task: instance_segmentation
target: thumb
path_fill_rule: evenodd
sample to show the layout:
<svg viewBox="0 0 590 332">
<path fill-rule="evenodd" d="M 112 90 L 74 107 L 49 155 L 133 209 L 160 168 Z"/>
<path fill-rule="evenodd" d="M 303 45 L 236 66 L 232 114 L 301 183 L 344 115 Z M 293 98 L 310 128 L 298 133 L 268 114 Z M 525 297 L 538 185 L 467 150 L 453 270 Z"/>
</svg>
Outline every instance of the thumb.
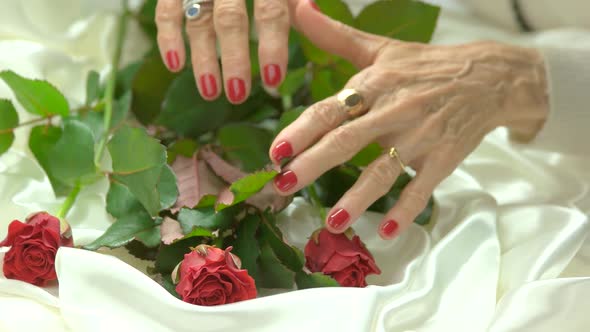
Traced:
<svg viewBox="0 0 590 332">
<path fill-rule="evenodd" d="M 320 9 L 313 0 L 288 0 L 291 8 L 292 21 L 296 29 L 308 38 L 313 44 L 327 52 L 340 56 L 351 62 L 360 69 L 364 68 L 374 63 L 379 51 L 389 40 L 383 37 L 363 32 L 333 19 L 321 13 Z"/>
</svg>

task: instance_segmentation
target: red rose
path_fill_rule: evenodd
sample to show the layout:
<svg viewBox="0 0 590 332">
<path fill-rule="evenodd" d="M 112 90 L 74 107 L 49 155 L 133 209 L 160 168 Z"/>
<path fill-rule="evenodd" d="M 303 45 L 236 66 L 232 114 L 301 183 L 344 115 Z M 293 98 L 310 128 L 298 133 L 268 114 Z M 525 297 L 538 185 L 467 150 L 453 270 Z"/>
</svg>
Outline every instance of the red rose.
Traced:
<svg viewBox="0 0 590 332">
<path fill-rule="evenodd" d="M 238 257 L 230 253 L 231 247 L 225 250 L 226 251 L 213 247 L 202 245 L 190 253 L 185 255 L 184 259 L 180 265 L 180 282 L 176 287 L 177 293 L 181 296 L 183 301 L 196 305 L 207 306 L 212 306 L 226 304 L 256 298 L 257 294 L 255 283 L 252 277 L 248 274 L 247 270 L 240 269 L 241 262 Z"/>
<path fill-rule="evenodd" d="M 321 272 L 334 278 L 341 286 L 350 287 L 367 287 L 365 279 L 367 275 L 382 273 L 376 265 L 373 257 L 363 244 L 358 236 L 354 235 L 351 240 L 346 234 L 333 234 L 323 228 L 310 239 L 305 248 L 306 267 L 312 272 Z"/>
<path fill-rule="evenodd" d="M 57 218 L 45 212 L 41 212 L 28 217 L 25 224 L 15 219 L 9 226 L 7 238 L 4 241 L 0 242 L 0 246 L 11 247 L 4 257 L 3 271 L 6 278 L 21 280 L 39 286 L 43 286 L 49 281 L 57 279 L 54 264 L 55 258 L 57 251 L 60 246 L 74 246 L 69 227 L 65 230 L 63 236 L 60 230 L 60 220 Z"/>
</svg>

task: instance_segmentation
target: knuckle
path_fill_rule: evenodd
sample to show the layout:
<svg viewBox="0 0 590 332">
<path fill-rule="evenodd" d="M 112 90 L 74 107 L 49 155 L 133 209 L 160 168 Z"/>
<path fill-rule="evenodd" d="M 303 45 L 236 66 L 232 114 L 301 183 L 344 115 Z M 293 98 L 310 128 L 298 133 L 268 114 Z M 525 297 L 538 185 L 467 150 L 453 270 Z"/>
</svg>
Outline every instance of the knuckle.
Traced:
<svg viewBox="0 0 590 332">
<path fill-rule="evenodd" d="M 366 169 L 367 174 L 370 179 L 375 183 L 380 194 L 384 195 L 390 190 L 392 185 L 395 181 L 399 174 L 399 170 L 395 164 L 389 160 L 384 161 L 386 162 L 379 162 L 373 166 Z"/>
<path fill-rule="evenodd" d="M 284 3 L 280 1 L 272 0 L 266 0 L 264 1 L 259 1 L 255 13 L 255 19 L 258 24 L 273 24 L 282 23 L 288 25 L 289 16 L 288 9 Z"/>
<path fill-rule="evenodd" d="M 347 126 L 341 126 L 332 131 L 331 137 L 330 141 L 337 153 L 341 155 L 347 159 L 350 159 L 358 149 L 359 141 L 358 136 L 353 129 Z"/>
<path fill-rule="evenodd" d="M 160 1 L 157 6 L 157 9 L 155 15 L 155 20 L 156 24 L 166 23 L 168 22 L 180 20 L 182 13 L 180 13 L 177 5 L 172 1 Z"/>
<path fill-rule="evenodd" d="M 406 203 L 405 205 L 416 214 L 423 210 L 427 205 L 430 198 L 429 194 L 421 190 L 417 189 L 412 189 L 404 193 Z"/>
<path fill-rule="evenodd" d="M 312 109 L 309 115 L 311 121 L 319 123 L 324 129 L 331 129 L 341 124 L 341 118 L 336 109 L 325 103 L 321 103 L 315 105 Z"/>
<path fill-rule="evenodd" d="M 202 12 L 202 16 L 195 20 L 187 20 L 186 25 L 186 29 L 187 33 L 192 34 L 196 32 L 199 34 L 205 34 L 207 38 L 216 37 L 213 30 L 211 24 L 213 20 L 213 13 L 208 11 L 207 11 L 203 13 Z"/>
<path fill-rule="evenodd" d="M 223 2 L 215 8 L 215 24 L 218 29 L 226 31 L 243 31 L 247 30 L 248 22 L 248 15 L 244 9 L 232 3 L 228 2 Z"/>
</svg>

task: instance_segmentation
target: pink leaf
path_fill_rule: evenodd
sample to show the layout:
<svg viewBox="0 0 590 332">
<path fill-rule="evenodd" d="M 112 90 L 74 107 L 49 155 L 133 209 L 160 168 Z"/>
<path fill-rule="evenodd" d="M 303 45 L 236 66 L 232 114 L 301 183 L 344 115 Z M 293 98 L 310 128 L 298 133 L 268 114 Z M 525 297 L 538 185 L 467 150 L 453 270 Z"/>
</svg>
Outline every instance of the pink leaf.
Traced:
<svg viewBox="0 0 590 332">
<path fill-rule="evenodd" d="M 209 148 L 205 148 L 200 151 L 200 156 L 211 168 L 216 174 L 227 182 L 232 183 L 248 175 L 242 171 L 237 167 L 229 163 L 223 159 L 214 152 Z"/>
<path fill-rule="evenodd" d="M 180 239 L 184 237 L 180 223 L 177 221 L 168 217 L 166 217 L 163 222 L 160 229 L 162 242 L 167 245 L 171 244 L 176 240 Z"/>
</svg>

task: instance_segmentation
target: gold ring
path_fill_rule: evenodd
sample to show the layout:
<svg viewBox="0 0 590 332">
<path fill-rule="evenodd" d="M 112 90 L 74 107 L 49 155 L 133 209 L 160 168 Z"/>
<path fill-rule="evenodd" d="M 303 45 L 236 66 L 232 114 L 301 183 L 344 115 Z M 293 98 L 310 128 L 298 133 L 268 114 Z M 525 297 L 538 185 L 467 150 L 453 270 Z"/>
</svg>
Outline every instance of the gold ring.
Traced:
<svg viewBox="0 0 590 332">
<path fill-rule="evenodd" d="M 337 99 L 339 102 L 345 109 L 348 114 L 353 117 L 358 117 L 364 114 L 368 111 L 364 106 L 364 100 L 362 96 L 354 89 L 344 89 L 337 95 Z"/>
<path fill-rule="evenodd" d="M 392 147 L 389 152 L 389 156 L 393 159 L 396 159 L 398 162 L 403 172 L 404 171 L 405 173 L 406 169 L 406 166 L 402 160 L 401 159 L 398 152 L 395 147 Z"/>
</svg>

